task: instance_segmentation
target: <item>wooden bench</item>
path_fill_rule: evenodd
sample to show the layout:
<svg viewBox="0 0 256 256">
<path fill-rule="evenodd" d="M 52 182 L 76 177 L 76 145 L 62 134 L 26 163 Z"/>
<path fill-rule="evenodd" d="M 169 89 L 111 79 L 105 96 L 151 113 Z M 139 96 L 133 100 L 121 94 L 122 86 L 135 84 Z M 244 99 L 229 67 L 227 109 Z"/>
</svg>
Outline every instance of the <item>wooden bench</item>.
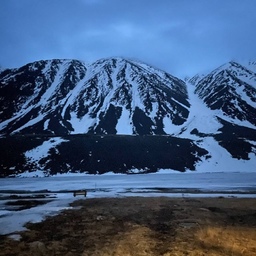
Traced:
<svg viewBox="0 0 256 256">
<path fill-rule="evenodd" d="M 83 195 L 85 198 L 87 194 L 87 191 L 85 190 L 78 190 L 73 192 L 73 196 L 76 197 L 78 195 Z"/>
</svg>

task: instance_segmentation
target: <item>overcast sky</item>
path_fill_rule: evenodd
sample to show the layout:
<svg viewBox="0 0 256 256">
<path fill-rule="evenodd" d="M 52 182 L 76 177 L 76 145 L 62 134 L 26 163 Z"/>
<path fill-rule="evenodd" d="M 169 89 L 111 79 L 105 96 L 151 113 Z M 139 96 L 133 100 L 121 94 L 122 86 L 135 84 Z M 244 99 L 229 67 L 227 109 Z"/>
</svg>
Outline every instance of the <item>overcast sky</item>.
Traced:
<svg viewBox="0 0 256 256">
<path fill-rule="evenodd" d="M 145 62 L 182 78 L 186 75 L 192 75 L 198 72 L 212 69 L 231 60 L 256 60 L 256 0 L 0 0 L 0 67 L 19 67 L 27 63 L 43 59 L 64 58 L 84 60 L 88 64 L 98 59 L 116 56 L 141 60 Z"/>
</svg>

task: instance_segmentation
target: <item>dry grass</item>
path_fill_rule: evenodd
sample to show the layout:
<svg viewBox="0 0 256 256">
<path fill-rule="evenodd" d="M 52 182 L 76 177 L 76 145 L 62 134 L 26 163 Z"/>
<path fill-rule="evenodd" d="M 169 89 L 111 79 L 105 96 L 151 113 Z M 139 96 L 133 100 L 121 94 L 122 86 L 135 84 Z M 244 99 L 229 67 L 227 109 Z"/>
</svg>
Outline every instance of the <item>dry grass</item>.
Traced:
<svg viewBox="0 0 256 256">
<path fill-rule="evenodd" d="M 256 255 L 256 233 L 255 228 L 236 226 L 229 226 L 225 227 L 205 227 L 199 229 L 195 236 L 199 242 L 199 246 L 201 246 L 203 251 L 207 250 L 209 255 L 229 255 L 236 256 L 240 255 L 249 256 Z"/>
<path fill-rule="evenodd" d="M 57 255 L 70 256 L 164 256 L 256 256 L 256 199 L 236 199 L 206 198 L 202 199 L 184 198 L 151 198 L 134 197 L 130 198 L 114 198 L 88 199 L 75 202 L 74 206 L 82 206 L 75 210 L 69 210 L 62 212 L 59 216 L 51 217 L 41 223 L 27 225 L 29 230 L 21 233 L 22 239 L 18 242 L 3 236 L 0 242 L 0 255 L 25 256 L 53 256 Z"/>
</svg>

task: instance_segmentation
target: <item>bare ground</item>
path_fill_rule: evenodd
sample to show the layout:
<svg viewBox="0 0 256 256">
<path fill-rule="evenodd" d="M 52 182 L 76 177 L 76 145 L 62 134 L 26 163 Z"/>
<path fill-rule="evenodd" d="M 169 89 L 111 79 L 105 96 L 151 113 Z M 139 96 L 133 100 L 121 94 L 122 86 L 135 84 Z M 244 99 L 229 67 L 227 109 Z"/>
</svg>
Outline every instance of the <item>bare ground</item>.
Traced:
<svg viewBox="0 0 256 256">
<path fill-rule="evenodd" d="M 28 231 L 20 232 L 21 238 L 18 242 L 6 236 L 0 237 L 0 255 L 38 256 L 47 255 L 54 255 L 73 256 L 77 255 L 114 256 L 137 256 L 150 255 L 179 256 L 183 255 L 200 256 L 229 256 L 256 256 L 256 199 L 220 198 L 178 198 L 156 197 L 152 198 L 146 197 L 128 197 L 126 198 L 107 198 L 78 200 L 72 204 L 76 209 L 62 211 L 58 216 L 50 217 L 41 223 L 27 224 Z"/>
</svg>

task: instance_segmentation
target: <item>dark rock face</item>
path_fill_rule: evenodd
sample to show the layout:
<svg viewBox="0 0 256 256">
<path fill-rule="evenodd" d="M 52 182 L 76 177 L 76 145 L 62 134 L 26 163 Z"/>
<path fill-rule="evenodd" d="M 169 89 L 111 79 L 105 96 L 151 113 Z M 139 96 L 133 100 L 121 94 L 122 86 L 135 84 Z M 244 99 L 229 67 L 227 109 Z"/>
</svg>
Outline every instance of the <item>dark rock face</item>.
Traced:
<svg viewBox="0 0 256 256">
<path fill-rule="evenodd" d="M 214 135 L 214 137 L 219 144 L 229 152 L 232 156 L 233 157 L 239 159 L 250 160 L 249 154 L 252 152 L 256 153 L 256 147 L 255 143 L 256 139 L 256 130 L 254 129 L 249 128 L 233 124 L 221 119 L 219 119 L 220 123 L 222 123 L 223 127 L 219 129 L 218 133 Z"/>
<path fill-rule="evenodd" d="M 33 171 L 40 170 L 44 171 L 46 175 L 53 175 L 58 173 L 75 172 L 84 172 L 92 174 L 102 174 L 107 172 L 122 173 L 132 173 L 136 168 L 136 172 L 145 173 L 155 172 L 160 168 L 167 169 L 171 169 L 184 172 L 187 169 L 194 170 L 196 162 L 201 161 L 201 157 L 206 156 L 208 152 L 194 144 L 192 140 L 176 138 L 171 136 L 133 136 L 111 135 L 69 135 L 61 137 L 41 136 L 12 136 L 4 138 L 0 138 L 1 145 L 6 149 L 0 164 L 6 167 L 2 171 L 0 177 L 21 173 L 28 170 Z M 42 154 L 40 158 L 34 157 L 35 152 L 40 152 L 40 146 L 43 150 L 43 143 L 50 145 L 47 155 Z M 37 150 L 32 150 L 38 147 Z"/>
</svg>

